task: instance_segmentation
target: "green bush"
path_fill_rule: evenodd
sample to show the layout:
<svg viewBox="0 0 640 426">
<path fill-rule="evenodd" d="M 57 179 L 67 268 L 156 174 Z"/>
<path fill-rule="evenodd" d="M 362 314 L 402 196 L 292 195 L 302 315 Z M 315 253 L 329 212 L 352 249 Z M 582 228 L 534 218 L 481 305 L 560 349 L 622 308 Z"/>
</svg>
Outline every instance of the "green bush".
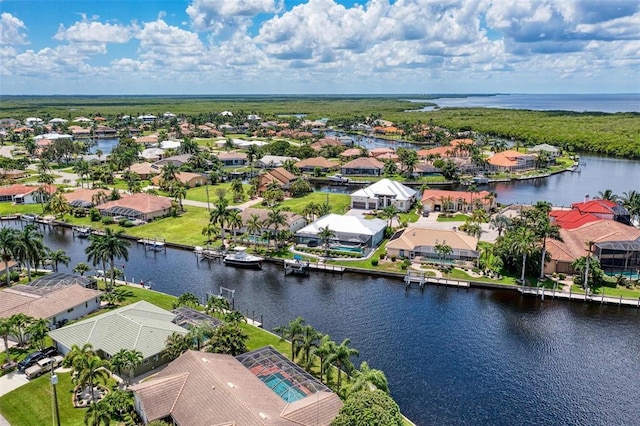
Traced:
<svg viewBox="0 0 640 426">
<path fill-rule="evenodd" d="M 10 281 L 13 282 L 18 282 L 20 278 L 20 273 L 16 271 L 14 271 L 10 273 Z M 6 273 L 2 273 L 4 274 L 0 275 L 0 286 L 6 284 Z"/>
<path fill-rule="evenodd" d="M 371 265 L 374 266 L 378 266 L 379 262 L 380 261 L 376 258 L 375 258 L 371 260 Z"/>
<path fill-rule="evenodd" d="M 102 217 L 101 222 L 106 225 L 112 224 L 115 223 L 113 218 L 109 216 L 104 216 L 106 217 Z"/>
<path fill-rule="evenodd" d="M 91 208 L 89 212 L 90 219 L 93 223 L 94 222 L 100 221 L 101 217 L 99 210 L 95 208 Z"/>
<path fill-rule="evenodd" d="M 394 254 L 392 257 L 391 255 L 391 262 L 396 262 L 397 258 Z"/>
<path fill-rule="evenodd" d="M 559 272 L 558 277 L 561 280 L 565 280 L 566 278 L 566 274 L 562 273 L 560 273 Z"/>
</svg>

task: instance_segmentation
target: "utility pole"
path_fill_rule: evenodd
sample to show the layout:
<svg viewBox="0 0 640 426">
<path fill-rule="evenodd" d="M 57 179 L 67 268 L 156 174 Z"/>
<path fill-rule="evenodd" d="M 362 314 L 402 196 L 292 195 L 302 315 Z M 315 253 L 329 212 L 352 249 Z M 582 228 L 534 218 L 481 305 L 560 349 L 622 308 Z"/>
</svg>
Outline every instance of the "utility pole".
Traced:
<svg viewBox="0 0 640 426">
<path fill-rule="evenodd" d="M 54 413 L 53 420 L 53 426 L 60 426 L 60 419 L 58 403 L 57 397 L 56 386 L 58 382 L 58 376 L 54 372 L 53 366 L 51 366 L 51 375 L 50 380 L 52 387 L 53 409 Z"/>
</svg>

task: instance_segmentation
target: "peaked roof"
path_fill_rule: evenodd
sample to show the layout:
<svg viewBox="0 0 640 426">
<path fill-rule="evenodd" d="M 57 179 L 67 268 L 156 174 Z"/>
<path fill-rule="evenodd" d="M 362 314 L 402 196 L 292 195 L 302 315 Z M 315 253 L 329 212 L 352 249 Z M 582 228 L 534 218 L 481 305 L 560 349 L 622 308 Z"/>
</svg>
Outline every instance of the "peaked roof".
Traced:
<svg viewBox="0 0 640 426">
<path fill-rule="evenodd" d="M 590 213 L 583 213 L 576 209 L 572 209 L 570 210 L 552 210 L 549 214 L 552 220 L 553 224 L 565 229 L 575 229 L 587 223 L 602 220 L 604 220 Z"/>
<path fill-rule="evenodd" d="M 614 202 L 609 200 L 601 199 L 593 199 L 593 200 L 571 204 L 572 209 L 575 209 L 582 213 L 603 214 L 624 214 L 620 210 L 621 206 Z"/>
<path fill-rule="evenodd" d="M 428 190 L 424 190 L 422 196 L 422 202 L 429 201 L 436 202 L 440 202 L 450 197 L 452 201 L 462 199 L 469 203 L 479 200 L 484 204 L 488 204 L 492 201 L 486 198 L 492 194 L 485 190 L 475 193 L 463 191 L 435 190 Z"/>
<path fill-rule="evenodd" d="M 368 157 L 359 157 L 343 165 L 342 168 L 351 168 L 358 169 L 356 168 L 367 169 L 383 169 L 385 164 L 379 161 L 374 158 Z"/>
<path fill-rule="evenodd" d="M 385 178 L 380 180 L 369 186 L 361 189 L 351 194 L 352 197 L 363 197 L 374 198 L 380 196 L 388 196 L 395 197 L 396 200 L 409 200 L 415 197 L 417 193 L 417 191 L 396 181 Z"/>
<path fill-rule="evenodd" d="M 333 161 L 329 160 L 323 157 L 314 157 L 312 158 L 308 158 L 300 161 L 295 164 L 298 168 L 310 167 L 331 168 L 338 167 L 340 163 Z"/>
<path fill-rule="evenodd" d="M 150 213 L 164 209 L 170 208 L 172 202 L 170 198 L 141 193 L 136 193 L 131 195 L 122 197 L 121 199 L 107 202 L 97 207 L 101 210 L 108 209 L 114 207 L 120 207 L 129 208 L 142 213 Z"/>
<path fill-rule="evenodd" d="M 299 230 L 296 234 L 308 234 L 315 235 L 319 233 L 321 228 L 327 227 L 336 233 L 353 234 L 357 234 L 369 236 L 374 235 L 378 232 L 386 227 L 386 221 L 379 219 L 366 219 L 360 216 L 339 215 L 334 213 L 323 216 L 312 223 Z"/>
<path fill-rule="evenodd" d="M 410 227 L 402 231 L 400 235 L 396 235 L 395 238 L 388 242 L 386 248 L 413 250 L 417 247 L 424 246 L 434 247 L 440 243 L 445 244 L 456 250 L 476 251 L 478 239 L 465 233 L 451 230 L 433 229 Z"/>
<path fill-rule="evenodd" d="M 49 332 L 51 338 L 69 348 L 74 344 L 81 346 L 86 343 L 91 343 L 94 349 L 102 351 L 112 356 L 120 350 L 124 349 L 139 350 L 145 359 L 164 351 L 166 339 L 174 332 L 181 334 L 187 334 L 187 330 L 171 322 L 176 315 L 145 301 L 140 301 L 135 303 Z"/>
<path fill-rule="evenodd" d="M 267 379 L 278 373 L 284 375 L 283 370 L 290 362 L 270 348 L 263 348 L 235 358 L 229 355 L 188 351 L 173 361 L 153 378 L 131 387 L 138 399 L 148 422 L 170 416 L 179 424 L 195 426 L 228 425 L 329 425 L 343 404 L 337 395 L 329 391 L 314 392 L 305 384 L 303 391 L 304 397 L 289 404 L 260 379 L 259 374 Z M 247 367 L 239 358 L 251 358 L 265 349 L 271 349 L 270 360 L 277 359 L 277 364 L 257 365 L 253 368 Z"/>
<path fill-rule="evenodd" d="M 4 289 L 0 291 L 0 299 L 2 302 L 0 305 L 0 318 L 6 318 L 18 313 L 23 313 L 31 317 L 47 319 L 67 311 L 67 310 L 82 304 L 92 299 L 100 296 L 102 292 L 86 288 L 78 284 L 72 284 L 67 286 L 63 286 L 43 294 L 39 294 L 33 290 L 30 286 L 20 285 Z"/>
</svg>

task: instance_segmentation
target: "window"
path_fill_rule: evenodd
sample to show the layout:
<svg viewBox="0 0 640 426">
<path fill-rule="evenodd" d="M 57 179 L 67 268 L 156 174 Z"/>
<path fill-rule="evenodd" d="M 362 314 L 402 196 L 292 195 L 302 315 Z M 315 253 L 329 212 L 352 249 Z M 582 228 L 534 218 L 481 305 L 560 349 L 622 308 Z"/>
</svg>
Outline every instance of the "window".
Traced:
<svg viewBox="0 0 640 426">
<path fill-rule="evenodd" d="M 66 311 L 69 313 L 73 311 L 74 309 L 75 308 L 70 308 Z"/>
</svg>

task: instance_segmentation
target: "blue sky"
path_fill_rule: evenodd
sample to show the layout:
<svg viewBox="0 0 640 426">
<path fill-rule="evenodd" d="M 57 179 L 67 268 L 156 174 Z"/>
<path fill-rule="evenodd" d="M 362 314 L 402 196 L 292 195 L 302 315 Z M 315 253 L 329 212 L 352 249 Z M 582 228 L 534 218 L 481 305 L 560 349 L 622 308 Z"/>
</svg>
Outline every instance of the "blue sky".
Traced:
<svg viewBox="0 0 640 426">
<path fill-rule="evenodd" d="M 634 0 L 372 0 L 360 3 L 340 0 L 128 0 L 0 0 L 0 94 L 183 94 L 446 93 L 640 93 L 640 2 Z"/>
</svg>

